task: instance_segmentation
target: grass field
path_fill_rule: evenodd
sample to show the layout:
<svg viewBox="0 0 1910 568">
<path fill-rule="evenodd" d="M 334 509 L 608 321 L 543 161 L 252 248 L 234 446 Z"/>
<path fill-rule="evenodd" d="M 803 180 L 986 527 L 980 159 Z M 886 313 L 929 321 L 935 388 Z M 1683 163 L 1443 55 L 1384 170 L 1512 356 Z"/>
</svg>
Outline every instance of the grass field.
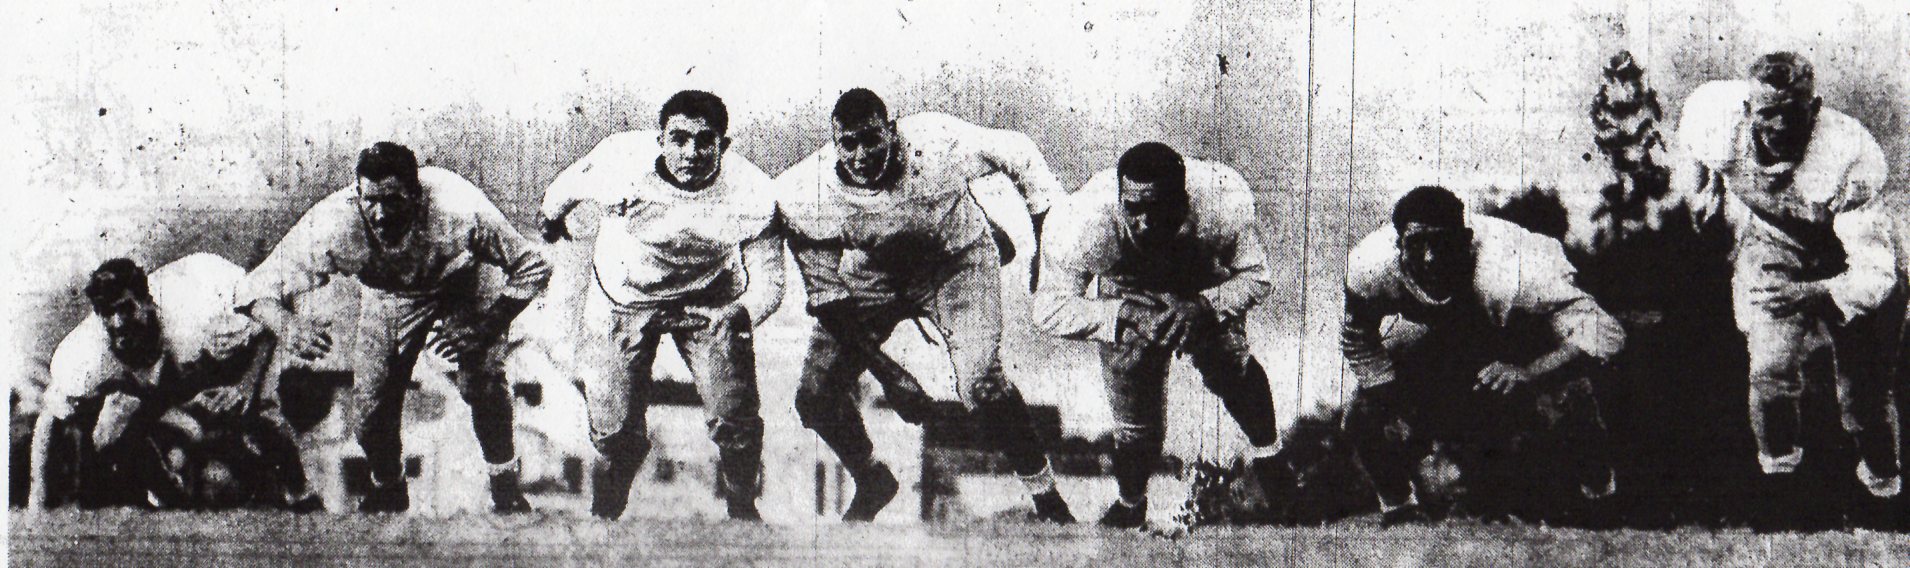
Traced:
<svg viewBox="0 0 1910 568">
<path fill-rule="evenodd" d="M 1541 527 L 1459 524 L 1379 530 L 1370 517 L 1321 528 L 1210 527 L 1176 541 L 1132 531 L 995 522 L 914 526 L 780 525 L 630 521 L 612 524 L 563 514 L 437 518 L 316 514 L 307 517 L 271 512 L 179 513 L 60 511 L 36 516 L 12 513 L 9 528 L 9 564 L 20 566 L 406 565 L 649 566 L 666 565 L 885 566 L 1218 566 L 1222 565 L 1547 566 L 1910 566 L 1910 536 L 1871 532 L 1758 535 L 1745 531 L 1682 530 L 1670 532 L 1560 530 Z"/>
</svg>

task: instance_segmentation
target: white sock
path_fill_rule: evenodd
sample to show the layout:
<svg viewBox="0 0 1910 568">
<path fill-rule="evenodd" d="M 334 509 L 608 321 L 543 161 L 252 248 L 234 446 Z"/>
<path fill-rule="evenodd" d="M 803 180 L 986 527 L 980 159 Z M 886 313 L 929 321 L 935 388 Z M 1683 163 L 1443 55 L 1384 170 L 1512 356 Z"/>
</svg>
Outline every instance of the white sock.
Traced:
<svg viewBox="0 0 1910 568">
<path fill-rule="evenodd" d="M 1758 457 L 1762 471 L 1766 474 L 1787 474 L 1795 472 L 1801 461 L 1803 454 L 1803 448 L 1796 448 L 1789 454 L 1782 456 L 1772 456 L 1760 452 Z"/>
<path fill-rule="evenodd" d="M 1035 474 L 1026 476 L 1017 475 L 1030 495 L 1040 495 L 1056 490 L 1056 486 L 1051 462 L 1044 464 L 1043 470 Z"/>
<path fill-rule="evenodd" d="M 1888 499 L 1894 497 L 1900 493 L 1902 488 L 1902 476 L 1900 475 L 1885 479 L 1875 474 L 1866 462 L 1860 460 L 1857 469 L 1857 476 L 1871 494 L 1879 498 Z"/>
<path fill-rule="evenodd" d="M 1382 513 L 1387 513 L 1407 507 L 1415 507 L 1419 505 L 1416 495 L 1416 490 L 1409 484 L 1409 492 L 1407 497 L 1403 503 L 1389 504 L 1384 497 L 1379 497 L 1378 499 Z"/>
<path fill-rule="evenodd" d="M 520 465 L 520 461 L 518 457 L 514 456 L 509 460 L 502 463 L 487 463 L 486 466 L 488 475 L 495 476 L 502 474 L 518 472 Z"/>
<path fill-rule="evenodd" d="M 1281 448 L 1281 444 L 1277 442 L 1264 446 L 1255 446 L 1250 448 L 1243 453 L 1246 459 L 1251 462 L 1274 457 Z"/>
</svg>

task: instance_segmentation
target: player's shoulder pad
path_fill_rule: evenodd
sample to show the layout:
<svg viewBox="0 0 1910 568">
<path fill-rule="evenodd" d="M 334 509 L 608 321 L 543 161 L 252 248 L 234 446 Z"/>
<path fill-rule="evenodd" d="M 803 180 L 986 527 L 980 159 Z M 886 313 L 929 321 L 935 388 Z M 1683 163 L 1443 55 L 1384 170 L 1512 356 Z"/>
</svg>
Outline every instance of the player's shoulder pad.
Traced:
<svg viewBox="0 0 1910 568">
<path fill-rule="evenodd" d="M 898 130 L 906 128 L 914 130 L 957 130 L 965 128 L 980 128 L 980 126 L 950 114 L 936 111 L 926 111 L 895 119 Z"/>
<path fill-rule="evenodd" d="M 1242 174 L 1228 165 L 1214 161 L 1190 159 L 1188 163 L 1188 188 L 1192 200 L 1196 205 L 1211 212 L 1224 226 L 1237 227 L 1253 223 L 1255 207 L 1253 190 Z"/>
<path fill-rule="evenodd" d="M 46 396 L 76 396 L 84 394 L 104 378 L 104 374 L 111 368 L 111 357 L 108 347 L 108 340 L 101 321 L 97 315 L 90 313 L 62 339 L 53 352 L 49 367 L 49 376 L 45 391 Z"/>
<path fill-rule="evenodd" d="M 1381 287 L 1397 262 L 1398 252 L 1396 248 L 1397 232 L 1389 223 L 1364 236 L 1351 250 L 1348 256 L 1346 283 L 1348 289 L 1356 291 L 1369 292 Z"/>
<path fill-rule="evenodd" d="M 1872 133 L 1857 119 L 1835 109 L 1823 108 L 1819 114 L 1817 124 L 1814 128 L 1808 154 L 1813 157 L 1830 158 L 1836 165 L 1845 166 L 1863 159 L 1868 155 L 1880 155 L 1883 151 Z"/>
<path fill-rule="evenodd" d="M 152 272 L 148 277 L 154 282 L 182 278 L 200 281 L 235 281 L 243 277 L 245 270 L 235 263 L 217 254 L 200 252 L 191 254 L 167 264 Z"/>
<path fill-rule="evenodd" d="M 496 206 L 480 188 L 463 176 L 444 168 L 433 166 L 426 166 L 419 169 L 419 182 L 430 195 L 431 208 L 450 214 L 454 218 L 468 218 L 474 215 L 485 215 L 499 211 Z"/>
<path fill-rule="evenodd" d="M 208 294 L 216 290 L 229 293 L 246 275 L 246 270 L 225 258 L 209 253 L 195 253 L 162 266 L 149 274 L 149 286 L 157 300 L 167 295 L 191 294 L 198 295 Z"/>
<path fill-rule="evenodd" d="M 1052 234 L 1056 242 L 1071 242 L 1080 238 L 1090 227 L 1102 222 L 1119 203 L 1118 188 L 1114 169 L 1110 168 L 1096 173 L 1076 191 L 1062 196 L 1055 202 L 1043 230 L 1045 239 Z"/>
<path fill-rule="evenodd" d="M 1734 140 L 1744 118 L 1744 105 L 1750 95 L 1750 84 L 1742 80 L 1719 80 L 1705 83 L 1694 90 L 1679 108 L 1681 113 L 1676 134 L 1679 145 L 1688 157 L 1705 163 L 1717 163 L 1731 158 Z"/>
</svg>

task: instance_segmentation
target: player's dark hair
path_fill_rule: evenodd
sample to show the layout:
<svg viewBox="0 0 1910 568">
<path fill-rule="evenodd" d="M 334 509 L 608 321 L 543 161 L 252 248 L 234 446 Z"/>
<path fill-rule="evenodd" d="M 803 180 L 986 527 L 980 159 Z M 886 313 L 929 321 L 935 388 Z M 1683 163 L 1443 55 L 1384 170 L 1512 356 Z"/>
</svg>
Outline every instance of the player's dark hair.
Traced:
<svg viewBox="0 0 1910 568">
<path fill-rule="evenodd" d="M 729 122 L 729 116 L 725 105 L 719 97 L 709 92 L 698 90 L 684 90 L 676 93 L 664 102 L 658 115 L 658 125 L 661 129 L 671 116 L 683 116 L 688 118 L 705 120 L 712 129 L 719 133 L 726 133 Z"/>
<path fill-rule="evenodd" d="M 104 262 L 92 272 L 84 289 L 84 293 L 96 311 L 121 298 L 123 294 L 130 293 L 141 300 L 151 300 L 147 272 L 131 259 L 125 258 L 114 258 Z"/>
<path fill-rule="evenodd" d="M 1118 162 L 1116 170 L 1119 177 L 1136 182 L 1154 184 L 1157 188 L 1184 193 L 1186 186 L 1186 168 L 1183 156 L 1164 143 L 1150 141 L 1137 144 L 1122 154 Z"/>
<path fill-rule="evenodd" d="M 1464 203 L 1454 194 L 1445 188 L 1436 186 L 1419 186 L 1410 191 L 1397 202 L 1392 212 L 1391 220 L 1396 230 L 1401 231 L 1410 223 L 1418 223 L 1440 228 L 1464 228 Z"/>
<path fill-rule="evenodd" d="M 1814 70 L 1812 65 L 1805 57 L 1793 52 L 1781 51 L 1764 55 L 1753 61 L 1748 68 L 1748 76 L 1753 80 L 1794 96 L 1810 97 L 1814 91 Z"/>
<path fill-rule="evenodd" d="M 832 119 L 839 124 L 854 124 L 873 118 L 883 120 L 888 120 L 888 111 L 884 102 L 877 94 L 868 89 L 857 87 L 840 94 L 832 112 Z"/>
<path fill-rule="evenodd" d="M 416 187 L 419 167 L 415 154 L 405 146 L 387 141 L 380 141 L 360 152 L 355 174 L 365 179 L 376 181 L 396 177 Z"/>
</svg>

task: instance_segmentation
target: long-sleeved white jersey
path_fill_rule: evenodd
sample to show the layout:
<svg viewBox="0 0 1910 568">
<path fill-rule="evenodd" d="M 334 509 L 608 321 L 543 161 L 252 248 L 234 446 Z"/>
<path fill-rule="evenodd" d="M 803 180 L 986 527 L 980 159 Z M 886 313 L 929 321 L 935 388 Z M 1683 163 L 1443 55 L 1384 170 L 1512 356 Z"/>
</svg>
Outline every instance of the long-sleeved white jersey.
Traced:
<svg viewBox="0 0 1910 568">
<path fill-rule="evenodd" d="M 423 167 L 417 174 L 423 189 L 423 222 L 406 233 L 398 244 L 375 244 L 360 208 L 358 193 L 353 187 L 341 188 L 312 207 L 279 242 L 267 258 L 247 276 L 234 301 L 243 308 L 261 300 L 282 301 L 325 284 L 332 275 L 350 275 L 369 288 L 402 295 L 424 295 L 438 292 L 449 275 L 478 261 L 499 267 L 508 275 L 504 296 L 528 300 L 544 290 L 551 271 L 541 252 L 518 232 L 482 191 L 458 174 L 437 167 Z"/>
<path fill-rule="evenodd" d="M 1574 283 L 1576 273 L 1559 242 L 1506 221 L 1481 215 L 1468 215 L 1467 223 L 1474 233 L 1472 246 L 1477 258 L 1472 290 L 1441 302 L 1432 300 L 1406 273 L 1397 248 L 1397 231 L 1390 225 L 1375 231 L 1360 241 L 1349 255 L 1341 342 L 1343 354 L 1363 387 L 1388 383 L 1394 379 L 1393 363 L 1382 344 L 1381 322 L 1389 316 L 1431 326 L 1440 326 L 1444 319 L 1478 313 L 1500 330 L 1517 320 L 1542 320 L 1548 322 L 1550 330 L 1558 339 L 1601 361 L 1614 356 L 1623 347 L 1624 333 L 1620 324 Z"/>
<path fill-rule="evenodd" d="M 1848 268 L 1824 281 L 1833 302 L 1846 319 L 1872 311 L 1884 301 L 1894 285 L 1895 256 L 1890 243 L 1891 223 L 1877 198 L 1889 173 L 1882 148 L 1860 122 L 1836 110 L 1824 108 L 1819 113 L 1801 162 L 1763 166 L 1755 161 L 1753 136 L 1745 108 L 1752 87 L 1747 81 L 1713 81 L 1697 88 L 1684 104 L 1678 134 L 1682 167 L 1700 170 L 1680 172 L 1674 179 L 1696 181 L 1696 188 L 1684 188 L 1704 213 L 1722 214 L 1740 238 L 1764 239 L 1801 251 L 1805 256 L 1822 258 L 1842 251 Z"/>
<path fill-rule="evenodd" d="M 842 247 L 837 267 L 804 266 L 810 277 L 849 274 L 891 274 L 901 271 L 930 269 L 935 258 L 947 258 L 988 234 L 985 214 L 970 193 L 970 181 L 999 172 L 1009 177 L 1026 200 L 1030 214 L 1043 214 L 1064 191 L 1032 140 L 1024 134 L 978 126 L 947 114 L 921 113 L 896 120 L 900 169 L 884 187 L 864 188 L 848 184 L 838 175 L 836 149 L 830 144 L 793 165 L 777 178 L 779 204 L 792 236 Z M 811 290 L 813 304 L 818 290 Z"/>
<path fill-rule="evenodd" d="M 1098 277 L 1125 288 L 1202 296 L 1222 319 L 1238 318 L 1272 291 L 1265 253 L 1256 228 L 1253 193 L 1240 173 L 1220 163 L 1187 159 L 1186 187 L 1190 197 L 1190 213 L 1173 241 L 1161 248 L 1140 247 L 1132 238 L 1121 207 L 1117 172 L 1111 168 L 1098 173 L 1054 210 L 1042 242 L 1047 263 L 1035 307 L 1036 327 L 1047 333 L 1069 338 L 1115 342 L 1116 321 L 1122 298 L 1093 298 L 1088 289 L 1091 280 Z"/>
<path fill-rule="evenodd" d="M 661 151 L 656 131 L 631 131 L 610 136 L 560 174 L 547 189 L 540 211 L 547 219 L 559 219 L 587 200 L 604 207 L 605 215 L 596 238 L 593 260 L 596 285 L 614 302 L 626 305 L 665 301 L 700 292 L 713 285 L 726 284 L 733 287 L 726 293 L 740 298 L 753 318 L 760 321 L 777 307 L 783 291 L 781 232 L 772 227 L 776 206 L 771 178 L 743 156 L 726 151 L 715 179 L 706 187 L 695 191 L 678 188 L 660 172 Z"/>
<path fill-rule="evenodd" d="M 104 394 L 117 383 L 141 390 L 162 389 L 177 394 L 240 381 L 240 375 L 213 376 L 232 369 L 229 360 L 243 348 L 254 343 L 264 328 L 232 310 L 233 294 L 246 273 L 242 267 L 216 255 L 200 253 L 164 265 L 148 274 L 148 286 L 159 316 L 162 356 L 153 366 L 142 369 L 129 367 L 112 355 L 105 329 L 98 315 L 88 315 L 57 347 L 50 363 L 50 379 L 42 400 L 43 411 L 56 418 L 69 418 L 78 402 Z"/>
</svg>

